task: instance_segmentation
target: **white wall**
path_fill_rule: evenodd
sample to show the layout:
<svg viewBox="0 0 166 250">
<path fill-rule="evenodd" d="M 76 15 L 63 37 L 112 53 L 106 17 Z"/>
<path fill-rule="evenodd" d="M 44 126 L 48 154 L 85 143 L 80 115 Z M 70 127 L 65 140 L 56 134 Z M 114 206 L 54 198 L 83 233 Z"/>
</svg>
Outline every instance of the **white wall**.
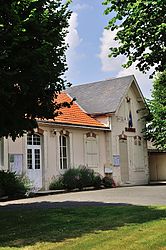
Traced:
<svg viewBox="0 0 166 250">
<path fill-rule="evenodd" d="M 143 135 L 142 131 L 145 125 L 145 120 L 141 118 L 145 115 L 145 110 L 141 110 L 144 106 L 143 102 L 140 102 L 140 97 L 136 90 L 134 85 L 132 85 L 127 94 L 126 92 L 126 97 L 130 98 L 130 108 L 125 97 L 122 102 L 116 115 L 112 117 L 112 154 L 119 154 L 119 136 L 124 132 L 127 137 L 128 148 L 129 180 L 129 184 L 143 184 L 147 183 L 149 178 L 148 163 L 147 145 L 145 140 L 143 139 Z M 128 127 L 128 121 L 129 109 L 131 109 L 132 115 L 133 124 L 133 128 L 135 128 L 136 132 L 126 132 L 124 128 Z M 119 185 L 125 184 L 121 182 L 120 167 L 114 167 L 114 176 Z M 141 136 L 141 146 L 134 145 L 134 136 Z M 142 161 L 142 168 L 140 165 L 140 161 Z"/>
<path fill-rule="evenodd" d="M 96 130 L 77 129 L 75 129 L 69 127 L 64 129 L 68 132 L 69 132 L 70 142 L 70 162 L 71 168 L 80 166 L 81 165 L 86 165 L 85 155 L 84 136 L 88 132 L 92 131 L 98 136 L 99 150 L 99 166 L 95 168 L 94 169 L 95 172 L 99 172 L 100 174 L 104 175 L 104 167 L 107 161 L 106 157 L 105 138 L 105 132 Z M 48 142 L 45 143 L 46 150 L 45 148 L 44 157 L 44 173 L 43 171 L 45 178 L 45 188 L 48 189 L 49 184 L 52 178 L 58 176 L 64 172 L 64 170 L 60 170 L 59 157 L 59 146 L 58 142 L 59 138 L 59 134 L 62 129 L 62 127 L 50 128 L 52 127 L 44 127 L 40 127 L 45 130 L 45 135 L 44 140 Z"/>
<path fill-rule="evenodd" d="M 146 114 L 145 106 L 136 87 L 133 83 L 123 99 L 115 115 L 105 117 L 101 116 L 96 117 L 96 119 L 110 126 L 112 132 L 107 135 L 106 141 L 107 149 L 106 147 L 107 161 L 108 159 L 107 165 L 112 167 L 113 171 L 113 177 L 117 185 L 123 185 L 121 178 L 120 166 L 114 166 L 113 159 L 113 155 L 119 155 L 119 137 L 123 132 L 127 136 L 128 154 L 129 176 L 129 184 L 144 184 L 148 182 L 149 178 L 148 159 L 147 146 L 146 142 L 143 138 L 143 134 L 142 131 L 145 125 L 145 120 L 141 118 Z M 133 132 L 126 132 L 124 128 L 128 128 L 129 110 L 131 110 L 132 114 L 133 127 L 137 131 Z M 138 136 L 141 137 L 141 146 L 135 145 L 134 140 L 134 136 Z M 127 99 L 130 99 L 130 102 L 127 102 Z"/>
<path fill-rule="evenodd" d="M 60 131 L 62 131 L 62 127 L 52 126 L 46 126 L 40 125 L 39 127 L 45 132 L 41 135 L 42 141 L 42 171 L 43 175 L 42 180 L 44 189 L 48 189 L 49 185 L 51 181 L 54 177 L 58 176 L 64 172 L 64 170 L 60 170 L 59 155 L 59 139 Z M 104 167 L 107 161 L 106 156 L 106 149 L 105 142 L 106 138 L 105 133 L 106 132 L 93 129 L 82 129 L 68 127 L 64 129 L 69 133 L 70 141 L 70 167 L 77 167 L 80 165 L 86 165 L 84 139 L 84 135 L 89 132 L 93 132 L 97 135 L 98 139 L 99 155 L 99 163 L 98 167 L 94 167 L 94 171 L 104 175 Z M 26 134 L 24 137 L 16 139 L 15 143 L 10 139 L 8 139 L 7 144 L 9 154 L 23 154 L 23 173 L 26 173 L 27 166 L 26 165 L 27 158 L 26 157 Z"/>
</svg>

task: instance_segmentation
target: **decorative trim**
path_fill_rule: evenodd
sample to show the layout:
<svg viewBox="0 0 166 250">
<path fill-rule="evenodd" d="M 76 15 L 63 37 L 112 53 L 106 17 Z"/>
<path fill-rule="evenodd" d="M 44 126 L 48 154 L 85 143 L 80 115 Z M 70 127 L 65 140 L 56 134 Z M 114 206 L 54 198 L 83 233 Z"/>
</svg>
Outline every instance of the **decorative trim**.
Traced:
<svg viewBox="0 0 166 250">
<path fill-rule="evenodd" d="M 40 128 L 37 128 L 37 132 L 35 132 L 41 135 L 45 134 L 44 133 L 44 130 Z"/>
<path fill-rule="evenodd" d="M 124 134 L 124 132 L 123 130 L 121 135 L 119 135 L 119 140 L 127 140 L 127 135 Z"/>
<path fill-rule="evenodd" d="M 60 135 L 64 135 L 69 136 L 69 132 L 63 129 L 63 130 L 60 131 Z"/>
<path fill-rule="evenodd" d="M 131 99 L 129 96 L 126 96 L 126 102 L 129 103 Z"/>
<path fill-rule="evenodd" d="M 136 132 L 136 129 L 134 128 L 129 128 L 125 127 L 125 131 L 128 132 Z"/>
<path fill-rule="evenodd" d="M 96 138 L 96 134 L 93 132 L 90 132 L 86 133 L 86 136 L 87 138 L 90 137 Z"/>
<path fill-rule="evenodd" d="M 137 135 L 135 137 L 134 135 L 134 140 L 139 139 L 137 140 L 141 140 L 141 137 Z"/>
</svg>

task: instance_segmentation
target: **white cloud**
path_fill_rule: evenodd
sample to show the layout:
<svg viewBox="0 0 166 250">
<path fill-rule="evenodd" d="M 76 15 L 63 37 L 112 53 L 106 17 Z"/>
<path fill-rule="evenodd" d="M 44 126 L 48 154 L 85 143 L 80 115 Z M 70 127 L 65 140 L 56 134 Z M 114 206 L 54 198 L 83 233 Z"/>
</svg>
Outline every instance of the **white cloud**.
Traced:
<svg viewBox="0 0 166 250">
<path fill-rule="evenodd" d="M 66 37 L 66 42 L 69 46 L 67 50 L 66 56 L 67 60 L 68 67 L 68 71 L 66 75 L 69 81 L 72 77 L 75 71 L 75 66 L 76 62 L 80 56 L 77 52 L 77 49 L 80 44 L 82 40 L 79 35 L 78 30 L 78 14 L 75 12 L 73 12 L 69 21 L 69 26 L 68 30 L 69 32 Z"/>
<path fill-rule="evenodd" d="M 110 58 L 107 56 L 111 53 L 110 52 L 109 48 L 118 46 L 118 42 L 114 40 L 116 33 L 115 31 L 108 30 L 104 30 L 101 38 L 100 39 L 101 44 L 100 45 L 100 54 L 98 55 L 101 61 L 101 70 L 104 72 L 110 72 L 110 75 L 113 76 L 118 77 L 133 74 L 136 78 L 141 89 L 145 97 L 150 98 L 150 91 L 152 87 L 152 82 L 149 78 L 149 75 L 153 72 L 152 68 L 147 74 L 144 74 L 136 69 L 134 63 L 130 68 L 126 69 L 122 67 L 122 64 L 126 63 L 127 60 L 125 56 L 119 56 L 115 58 Z"/>
<path fill-rule="evenodd" d="M 116 58 L 111 58 L 111 60 L 108 56 L 110 53 L 109 47 L 114 47 L 118 46 L 117 40 L 116 42 L 114 39 L 116 32 L 115 31 L 105 30 L 104 30 L 101 38 L 100 39 L 101 44 L 100 47 L 100 52 L 99 57 L 101 61 L 102 71 L 105 72 L 109 72 L 115 73 L 121 68 L 122 68 L 121 64 L 124 63 L 125 59 L 125 57 L 124 56 L 120 56 Z"/>
<path fill-rule="evenodd" d="M 76 49 L 75 48 L 80 44 L 81 40 L 78 33 L 77 29 L 78 25 L 78 14 L 75 12 L 74 11 L 71 15 L 71 17 L 69 21 L 69 26 L 68 30 L 69 32 L 66 37 L 66 42 L 69 46 L 68 52 L 70 50 Z"/>
<path fill-rule="evenodd" d="M 83 3 L 85 4 L 76 3 L 78 4 L 73 5 L 72 9 L 74 10 L 72 11 L 76 11 L 76 12 L 88 9 L 92 9 L 93 7 L 90 5 Z"/>
</svg>

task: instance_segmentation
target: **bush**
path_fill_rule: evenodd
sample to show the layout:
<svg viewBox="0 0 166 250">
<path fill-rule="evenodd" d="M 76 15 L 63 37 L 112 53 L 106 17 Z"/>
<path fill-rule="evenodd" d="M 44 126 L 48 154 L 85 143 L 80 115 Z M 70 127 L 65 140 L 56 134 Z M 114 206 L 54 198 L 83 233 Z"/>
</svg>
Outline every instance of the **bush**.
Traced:
<svg viewBox="0 0 166 250">
<path fill-rule="evenodd" d="M 102 184 L 102 178 L 99 174 L 95 174 L 93 177 L 93 182 L 92 186 L 94 186 L 96 188 L 100 188 Z"/>
<path fill-rule="evenodd" d="M 86 168 L 85 166 L 79 166 L 79 168 L 74 168 L 66 170 L 66 171 L 63 175 L 58 178 L 56 178 L 50 183 L 49 188 L 50 190 L 54 190 L 65 189 L 70 190 L 77 189 L 81 190 L 86 187 L 93 187 L 98 188 L 100 187 L 102 183 L 102 179 L 100 175 L 95 173 L 94 170 Z"/>
<path fill-rule="evenodd" d="M 63 184 L 65 189 L 70 190 L 74 189 L 78 187 L 79 177 L 80 179 L 79 173 L 79 169 L 72 168 L 74 169 L 68 169 L 62 176 Z"/>
<path fill-rule="evenodd" d="M 49 186 L 49 190 L 60 190 L 64 189 L 63 179 L 61 175 L 59 178 L 54 178 L 50 184 Z"/>
<path fill-rule="evenodd" d="M 1 170 L 0 171 L 0 196 L 10 196 L 8 197 L 14 196 L 18 196 L 23 195 L 28 191 L 28 187 L 24 184 L 24 180 L 20 177 L 18 177 L 15 173 L 7 171 Z"/>
<path fill-rule="evenodd" d="M 94 171 L 83 166 L 80 166 L 79 169 L 79 176 L 77 184 L 77 188 L 81 189 L 80 190 L 84 188 L 84 187 L 88 187 L 93 186 L 94 172 Z"/>
<path fill-rule="evenodd" d="M 109 188 L 116 186 L 115 185 L 115 183 L 113 179 L 107 176 L 103 178 L 103 183 L 104 187 Z"/>
</svg>

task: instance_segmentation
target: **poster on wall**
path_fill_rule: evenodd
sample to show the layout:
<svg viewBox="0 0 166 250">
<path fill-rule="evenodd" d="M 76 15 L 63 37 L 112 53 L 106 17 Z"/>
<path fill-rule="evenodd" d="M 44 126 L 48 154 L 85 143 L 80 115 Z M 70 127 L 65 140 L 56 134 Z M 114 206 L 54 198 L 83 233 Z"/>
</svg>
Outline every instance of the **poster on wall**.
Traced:
<svg viewBox="0 0 166 250">
<path fill-rule="evenodd" d="M 16 174 L 20 175 L 22 174 L 23 160 L 23 155 L 21 154 L 10 154 L 9 157 L 9 167 L 11 172 L 16 172 Z"/>
<path fill-rule="evenodd" d="M 113 165 L 117 167 L 120 166 L 120 155 L 113 155 Z"/>
</svg>

